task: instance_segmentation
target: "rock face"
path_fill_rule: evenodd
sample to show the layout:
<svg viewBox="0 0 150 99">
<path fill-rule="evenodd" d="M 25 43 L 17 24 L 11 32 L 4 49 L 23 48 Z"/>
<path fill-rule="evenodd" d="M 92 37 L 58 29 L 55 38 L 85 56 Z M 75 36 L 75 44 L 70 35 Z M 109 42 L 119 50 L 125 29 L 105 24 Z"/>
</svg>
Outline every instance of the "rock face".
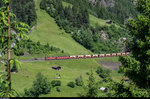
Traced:
<svg viewBox="0 0 150 99">
<path fill-rule="evenodd" d="M 90 0 L 88 1 L 94 5 L 97 3 L 97 0 Z"/>
<path fill-rule="evenodd" d="M 113 0 L 104 0 L 108 2 L 105 3 L 107 3 L 107 7 L 114 7 L 115 5 L 115 1 Z"/>
<path fill-rule="evenodd" d="M 115 0 L 94 0 L 90 0 L 88 1 L 94 5 L 99 1 L 100 1 L 101 4 L 105 7 L 114 7 L 115 3 Z"/>
<path fill-rule="evenodd" d="M 102 29 L 101 33 L 101 37 L 103 42 L 105 42 L 109 37 Z"/>
<path fill-rule="evenodd" d="M 101 4 L 105 7 L 107 7 L 107 5 L 105 1 L 106 0 L 101 0 Z"/>
<path fill-rule="evenodd" d="M 105 7 L 114 7 L 115 3 L 115 0 L 101 0 L 101 4 Z"/>
</svg>

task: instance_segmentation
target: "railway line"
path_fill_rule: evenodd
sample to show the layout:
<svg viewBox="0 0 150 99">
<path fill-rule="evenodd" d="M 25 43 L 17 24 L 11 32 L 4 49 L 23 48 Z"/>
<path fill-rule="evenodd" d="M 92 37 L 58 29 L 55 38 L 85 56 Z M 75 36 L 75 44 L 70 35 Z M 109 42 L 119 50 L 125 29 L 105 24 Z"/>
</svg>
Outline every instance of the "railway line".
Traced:
<svg viewBox="0 0 150 99">
<path fill-rule="evenodd" d="M 129 52 L 125 52 L 127 53 L 119 53 L 105 54 L 100 54 L 88 55 L 84 55 L 70 56 L 64 56 L 50 57 L 37 58 L 26 60 L 19 60 L 22 62 L 33 62 L 40 61 L 53 60 L 63 60 L 76 59 L 83 59 L 96 58 L 112 57 L 114 57 L 128 55 L 131 53 Z"/>
</svg>

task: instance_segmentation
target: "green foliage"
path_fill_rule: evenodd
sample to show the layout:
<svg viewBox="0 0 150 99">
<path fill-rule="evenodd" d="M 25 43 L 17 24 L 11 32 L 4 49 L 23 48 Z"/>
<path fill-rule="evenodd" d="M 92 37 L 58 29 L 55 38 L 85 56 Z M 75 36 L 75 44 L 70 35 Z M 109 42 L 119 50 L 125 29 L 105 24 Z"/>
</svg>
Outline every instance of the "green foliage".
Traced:
<svg viewBox="0 0 150 99">
<path fill-rule="evenodd" d="M 38 54 L 42 53 L 46 55 L 47 55 L 51 52 L 53 51 L 57 52 L 61 50 L 59 48 L 55 48 L 55 47 L 49 45 L 48 43 L 45 45 L 40 44 L 39 40 L 37 43 L 32 41 L 33 40 L 27 39 L 29 40 L 22 40 L 17 42 L 16 45 L 18 46 L 13 47 L 14 54 L 18 56 L 20 56 L 24 55 L 25 50 L 26 51 L 30 54 L 32 55 L 33 54 Z"/>
<path fill-rule="evenodd" d="M 8 83 L 7 85 L 8 82 L 5 80 L 4 79 L 4 74 L 0 74 L 0 97 L 5 97 L 5 91 L 6 91 L 8 87 Z"/>
<path fill-rule="evenodd" d="M 22 0 L 17 1 L 19 0 L 10 0 L 10 5 L 12 9 L 11 9 L 16 16 L 17 17 L 17 21 L 20 21 L 25 23 L 32 27 L 36 22 L 37 17 L 35 9 L 35 4 L 34 0 L 24 0 L 26 1 Z"/>
<path fill-rule="evenodd" d="M 53 87 L 57 86 L 61 86 L 61 81 L 59 80 L 53 80 L 52 82 L 51 80 L 51 84 Z"/>
<path fill-rule="evenodd" d="M 83 29 L 76 31 L 75 30 L 72 36 L 75 40 L 88 49 L 95 53 L 114 53 L 119 52 L 121 51 L 123 46 L 124 46 L 122 39 L 124 37 L 129 38 L 130 36 L 128 35 L 128 31 L 127 31 L 124 29 L 120 27 L 116 27 L 115 25 L 110 25 L 109 27 L 107 26 L 97 26 L 94 28 L 95 27 L 90 27 L 90 28 L 85 30 L 85 29 L 81 28 Z M 102 35 L 104 35 L 107 37 L 102 37 Z"/>
<path fill-rule="evenodd" d="M 0 73 L 0 97 L 15 97 L 20 95 L 13 89 L 12 89 L 8 91 L 8 81 L 6 81 L 6 76 L 4 72 Z"/>
<path fill-rule="evenodd" d="M 51 90 L 51 84 L 46 77 L 44 77 L 40 72 L 36 75 L 36 79 L 37 80 L 33 81 L 33 84 L 31 88 L 29 89 L 24 89 L 25 95 L 25 96 L 30 97 L 37 97 L 41 94 L 48 94 Z"/>
<path fill-rule="evenodd" d="M 135 84 L 141 88 L 145 88 L 150 87 L 150 53 L 150 45 L 149 41 L 150 31 L 150 26 L 149 21 L 150 23 L 150 18 L 148 13 L 150 9 L 150 2 L 147 0 L 137 0 L 138 4 L 137 7 L 142 9 L 137 9 L 139 10 L 141 14 L 139 15 L 137 20 L 131 19 L 129 20 L 128 27 L 131 33 L 134 38 L 132 42 L 128 44 L 128 45 L 133 56 L 129 57 L 120 57 L 120 60 L 122 64 L 121 68 L 122 68 L 125 74 L 125 76 L 129 77 Z"/>
<path fill-rule="evenodd" d="M 128 16 L 132 17 L 136 17 L 137 13 L 138 13 L 133 4 L 133 0 L 120 0 L 122 1 L 118 0 L 113 1 L 112 0 L 110 4 L 110 0 L 104 0 L 103 2 L 100 0 L 96 1 L 92 1 L 96 3 L 92 3 L 87 0 L 78 0 L 78 4 L 79 2 L 81 7 L 82 6 L 86 7 L 89 11 L 89 13 L 99 18 L 106 19 L 110 19 L 120 24 L 124 24 L 124 19 L 125 21 Z M 76 3 L 76 0 L 62 0 L 64 1 L 72 4 Z"/>
<path fill-rule="evenodd" d="M 14 47 L 14 53 L 16 56 L 20 56 L 24 55 L 24 53 L 23 49 L 15 49 Z"/>
<path fill-rule="evenodd" d="M 89 16 L 88 12 L 86 8 L 82 6 L 79 6 L 80 3 L 76 3 L 78 2 L 74 3 L 74 4 L 72 8 L 69 6 L 64 8 L 62 4 L 62 0 L 42 0 L 40 4 L 40 8 L 46 10 L 49 14 L 50 16 L 55 18 L 56 22 L 57 23 L 59 27 L 63 27 L 64 29 L 67 33 L 71 33 L 72 29 L 71 27 L 75 27 L 79 28 L 83 27 L 88 28 L 89 24 Z"/>
<path fill-rule="evenodd" d="M 119 71 L 117 72 L 122 74 L 123 72 L 124 71 L 120 68 L 117 70 Z"/>
<path fill-rule="evenodd" d="M 10 49 L 8 49 L 8 46 L 11 46 L 11 43 L 14 42 L 18 41 L 18 38 L 23 39 L 27 38 L 29 37 L 25 34 L 28 32 L 29 27 L 28 25 L 21 22 L 17 22 L 15 21 L 16 15 L 7 10 L 7 6 L 8 7 L 10 6 L 10 2 L 7 0 L 3 0 L 4 2 L 4 4 L 2 8 L 0 8 L 0 35 L 1 33 L 0 38 L 1 36 L 0 41 L 0 49 L 2 50 L 0 50 L 2 54 L 6 54 L 5 51 L 11 52 L 10 51 Z M 13 89 L 11 89 L 11 80 L 10 76 L 11 76 L 10 72 L 8 72 L 7 79 L 4 79 L 8 81 L 7 83 L 8 87 L 6 91 L 5 89 L 2 93 L 1 91 L 2 98 L 4 94 L 6 98 L 7 97 L 12 97 L 16 95 L 16 91 Z M 19 69 L 19 65 L 20 65 L 18 60 L 14 60 L 14 62 L 11 62 L 9 58 L 8 60 L 8 63 L 15 64 L 17 70 Z M 9 23 L 9 19 L 11 18 L 11 20 Z M 11 33 L 14 32 L 16 33 Z M 9 34 L 11 35 L 8 35 Z M 11 39 L 8 39 L 9 38 Z M 10 56 L 9 57 L 10 59 Z"/>
<path fill-rule="evenodd" d="M 18 72 L 21 67 L 21 63 L 16 59 L 12 59 L 14 60 L 10 60 L 10 66 L 11 72 Z"/>
<path fill-rule="evenodd" d="M 99 66 L 96 71 L 98 75 L 102 78 L 106 78 L 106 77 L 110 76 L 111 70 L 102 68 L 103 67 Z"/>
<path fill-rule="evenodd" d="M 54 18 L 55 18 L 55 20 L 60 29 L 62 29 L 62 28 L 68 33 L 72 33 L 72 37 L 78 42 L 85 47 L 95 53 L 110 53 L 119 52 L 121 51 L 123 46 L 125 46 L 121 43 L 121 38 L 124 37 L 128 37 L 127 31 L 124 29 L 120 27 L 115 27 L 117 26 L 112 25 L 109 27 L 97 27 L 100 25 L 96 25 L 96 27 L 89 27 L 90 22 L 89 21 L 88 2 L 89 1 L 84 0 L 80 0 L 77 2 L 73 0 L 72 2 L 71 2 L 73 6 L 72 7 L 68 6 L 63 7 L 62 5 L 62 1 L 60 0 L 42 0 L 40 4 L 41 9 L 42 9 L 46 10 L 49 15 Z M 100 31 L 104 31 L 107 36 L 106 40 L 103 40 L 102 35 L 103 33 Z M 86 5 L 81 5 L 82 3 Z M 106 10 L 105 15 L 107 12 Z M 66 1 L 69 2 L 71 1 Z"/>
<path fill-rule="evenodd" d="M 129 78 L 130 82 L 129 85 L 125 85 L 124 82 L 112 84 L 114 86 L 113 91 L 114 89 L 114 96 L 121 97 L 149 97 L 150 93 L 149 88 L 150 90 L 150 56 L 149 52 L 150 48 L 149 38 L 150 34 L 150 15 L 149 17 L 150 9 L 150 4 L 149 0 L 137 0 L 137 8 L 140 13 L 138 16 L 137 20 L 133 19 L 130 19 L 128 23 L 128 27 L 130 31 L 130 32 L 134 38 L 131 42 L 127 44 L 132 54 L 131 56 L 122 56 L 118 59 L 120 60 L 122 64 L 120 68 L 123 72 L 125 76 Z"/>
<path fill-rule="evenodd" d="M 21 62 L 20 64 L 19 60 L 15 59 L 11 59 L 10 62 L 10 71 L 13 72 L 18 72 L 21 67 Z M 6 67 L 5 71 L 9 70 L 7 69 L 8 67 L 7 68 L 8 64 L 9 63 L 5 63 L 4 66 L 6 66 Z"/>
<path fill-rule="evenodd" d="M 76 87 L 75 86 L 75 84 L 72 80 L 72 82 L 70 82 L 66 85 L 72 88 Z"/>
<path fill-rule="evenodd" d="M 122 81 L 118 83 L 119 82 L 114 82 L 109 84 L 109 88 L 110 86 L 112 90 L 111 89 L 111 93 L 110 97 L 149 97 L 149 92 L 147 90 L 143 89 L 141 89 L 136 86 L 132 83 L 129 84 L 131 85 L 126 85 L 124 82 L 124 80 L 120 80 Z"/>
<path fill-rule="evenodd" d="M 58 92 L 62 92 L 61 91 L 60 87 L 56 87 L 56 91 Z"/>
<path fill-rule="evenodd" d="M 105 82 L 112 82 L 113 81 L 111 77 L 109 76 L 105 78 L 103 78 L 104 83 Z"/>
<path fill-rule="evenodd" d="M 16 0 L 10 0 L 10 6 L 11 10 L 10 8 L 11 12 L 12 12 L 16 15 L 16 19 L 14 19 L 18 22 L 23 22 L 27 24 L 32 27 L 35 23 L 36 25 L 37 14 L 36 16 L 35 5 L 34 0 L 29 0 L 23 1 L 25 0 L 18 0 L 20 1 Z M 3 0 L 1 1 L 0 2 L 0 7 L 4 6 L 7 2 L 8 4 L 8 0 Z"/>
<path fill-rule="evenodd" d="M 14 15 L 16 14 L 10 13 L 11 19 L 11 26 L 10 24 L 11 28 L 11 36 L 10 34 L 11 39 L 11 43 L 17 42 L 18 40 L 18 38 L 22 39 L 26 39 L 29 37 L 25 34 L 28 33 L 29 26 L 27 24 L 20 22 L 15 21 L 16 16 Z M 6 37 L 8 36 L 7 31 L 8 31 L 7 29 L 8 25 L 7 21 L 8 17 L 7 19 L 8 14 L 5 6 L 1 8 L 0 9 L 0 27 L 1 25 L 0 31 L 1 35 L 0 36 L 1 36 L 0 41 L 0 47 L 2 55 L 7 53 L 4 51 L 7 50 L 7 45 L 8 39 Z M 16 54 L 18 54 L 17 52 Z M 16 33 L 13 33 L 14 32 Z"/>
<path fill-rule="evenodd" d="M 102 78 L 103 78 L 103 81 L 106 82 L 111 82 L 112 80 L 111 75 L 110 77 L 110 73 L 113 72 L 109 69 L 105 69 L 100 66 L 99 66 L 96 71 L 98 75 Z"/>
<path fill-rule="evenodd" d="M 80 96 L 83 97 L 98 97 L 98 89 L 95 81 L 95 77 L 93 75 L 93 71 L 91 70 L 88 81 L 88 84 L 86 89 L 86 93 Z"/>
<path fill-rule="evenodd" d="M 78 86 L 83 86 L 84 84 L 83 80 L 81 75 L 75 79 L 75 84 Z"/>
</svg>

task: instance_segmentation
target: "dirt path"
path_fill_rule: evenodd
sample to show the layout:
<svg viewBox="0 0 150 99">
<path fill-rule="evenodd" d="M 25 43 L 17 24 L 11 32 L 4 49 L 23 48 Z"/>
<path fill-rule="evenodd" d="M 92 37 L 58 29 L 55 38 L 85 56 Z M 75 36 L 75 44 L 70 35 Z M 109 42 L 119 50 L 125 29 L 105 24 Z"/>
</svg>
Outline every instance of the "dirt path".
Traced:
<svg viewBox="0 0 150 99">
<path fill-rule="evenodd" d="M 119 61 L 118 63 L 114 62 L 99 62 L 99 65 L 100 63 L 103 67 L 114 70 L 118 69 L 121 65 L 121 63 Z"/>
</svg>

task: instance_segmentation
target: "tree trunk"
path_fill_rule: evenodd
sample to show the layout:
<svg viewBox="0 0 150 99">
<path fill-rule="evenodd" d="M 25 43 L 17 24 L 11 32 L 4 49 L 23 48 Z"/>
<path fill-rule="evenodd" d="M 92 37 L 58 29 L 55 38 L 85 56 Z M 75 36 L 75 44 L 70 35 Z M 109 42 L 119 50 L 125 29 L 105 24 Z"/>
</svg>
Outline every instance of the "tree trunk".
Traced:
<svg viewBox="0 0 150 99">
<path fill-rule="evenodd" d="M 11 88 L 11 80 L 10 67 L 10 4 L 9 6 L 10 0 L 8 0 L 7 8 L 8 14 L 8 89 L 10 92 Z"/>
</svg>

